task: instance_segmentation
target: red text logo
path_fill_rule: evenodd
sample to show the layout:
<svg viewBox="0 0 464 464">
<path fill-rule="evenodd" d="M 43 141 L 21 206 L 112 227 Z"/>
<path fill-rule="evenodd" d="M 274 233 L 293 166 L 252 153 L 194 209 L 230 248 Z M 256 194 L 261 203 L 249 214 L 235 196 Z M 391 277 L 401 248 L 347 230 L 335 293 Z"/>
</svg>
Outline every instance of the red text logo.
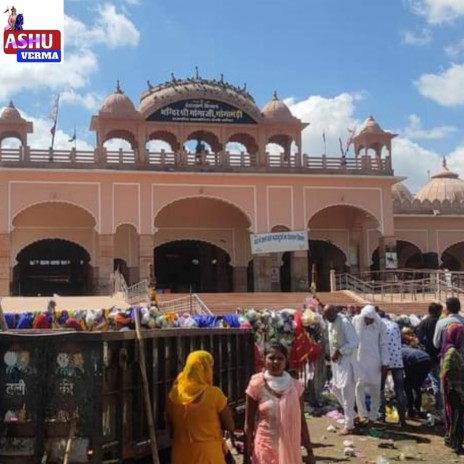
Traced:
<svg viewBox="0 0 464 464">
<path fill-rule="evenodd" d="M 22 30 L 4 30 L 4 53 L 9 54 L 16 54 L 22 50 L 26 51 L 31 50 L 61 50 L 61 32 L 58 30 L 30 30 L 26 31 Z"/>
</svg>

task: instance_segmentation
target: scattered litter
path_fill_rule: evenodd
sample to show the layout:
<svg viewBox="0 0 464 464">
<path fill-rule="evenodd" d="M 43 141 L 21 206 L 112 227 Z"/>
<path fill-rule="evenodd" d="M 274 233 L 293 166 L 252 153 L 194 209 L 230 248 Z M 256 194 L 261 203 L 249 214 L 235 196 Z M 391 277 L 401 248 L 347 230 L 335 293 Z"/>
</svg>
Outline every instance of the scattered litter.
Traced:
<svg viewBox="0 0 464 464">
<path fill-rule="evenodd" d="M 343 452 L 344 456 L 349 457 L 356 457 L 356 453 L 354 449 L 354 448 L 349 447 L 345 447 Z"/>
<path fill-rule="evenodd" d="M 353 441 L 349 440 L 345 440 L 343 443 L 343 445 L 346 449 L 346 447 L 354 448 L 354 446 L 355 446 Z"/>
<path fill-rule="evenodd" d="M 335 426 L 331 425 L 330 425 L 327 427 L 327 431 L 330 432 L 336 432 L 336 430 L 337 430 Z"/>
<path fill-rule="evenodd" d="M 331 419 L 336 420 L 343 419 L 343 414 L 337 410 L 331 410 L 326 414 L 326 418 L 327 417 Z"/>
</svg>

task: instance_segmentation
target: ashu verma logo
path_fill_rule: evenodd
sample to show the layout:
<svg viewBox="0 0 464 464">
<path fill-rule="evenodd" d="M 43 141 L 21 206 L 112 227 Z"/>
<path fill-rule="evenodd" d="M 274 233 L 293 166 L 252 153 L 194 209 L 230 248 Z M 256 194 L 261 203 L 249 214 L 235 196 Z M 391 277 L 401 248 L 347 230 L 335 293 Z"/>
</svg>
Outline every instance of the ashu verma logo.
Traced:
<svg viewBox="0 0 464 464">
<path fill-rule="evenodd" d="M 62 56 L 61 30 L 24 30 L 25 19 L 23 14 L 17 12 L 15 7 L 13 6 L 4 10 L 4 14 L 8 14 L 7 25 L 3 32 L 4 38 L 3 45 L 3 50 L 5 54 L 10 55 L 15 54 L 17 58 L 17 62 L 61 62 Z"/>
</svg>

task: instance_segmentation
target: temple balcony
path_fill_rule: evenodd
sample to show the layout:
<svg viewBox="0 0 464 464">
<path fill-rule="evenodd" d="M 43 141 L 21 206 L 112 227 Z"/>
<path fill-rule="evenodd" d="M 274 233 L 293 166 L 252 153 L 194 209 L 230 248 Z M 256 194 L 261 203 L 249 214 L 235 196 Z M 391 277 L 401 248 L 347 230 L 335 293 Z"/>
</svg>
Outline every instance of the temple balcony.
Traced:
<svg viewBox="0 0 464 464">
<path fill-rule="evenodd" d="M 87 151 L 72 149 L 68 150 L 36 149 L 25 146 L 14 149 L 6 148 L 0 149 L 0 167 L 9 168 L 64 169 L 78 169 L 89 170 L 94 169 L 156 171 L 203 172 L 228 172 L 269 173 L 273 172 L 303 174 L 363 175 L 392 176 L 393 171 L 390 157 L 380 158 L 362 154 L 356 157 L 314 156 L 295 154 L 290 155 L 265 153 L 259 154 L 221 152 L 196 154 L 182 150 L 177 152 L 150 152 L 145 150 L 137 151 L 110 151 L 104 148 Z"/>
</svg>

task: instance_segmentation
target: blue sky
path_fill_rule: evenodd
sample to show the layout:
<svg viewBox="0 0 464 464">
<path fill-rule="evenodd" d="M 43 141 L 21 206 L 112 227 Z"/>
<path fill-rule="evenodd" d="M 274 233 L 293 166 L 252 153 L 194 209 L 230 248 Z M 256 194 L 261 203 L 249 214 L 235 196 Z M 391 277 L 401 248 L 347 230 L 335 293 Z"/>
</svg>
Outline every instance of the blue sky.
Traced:
<svg viewBox="0 0 464 464">
<path fill-rule="evenodd" d="M 56 146 L 66 149 L 75 124 L 78 128 L 79 147 L 83 149 L 92 147 L 96 136 L 88 131 L 91 115 L 96 113 L 106 95 L 114 91 L 116 79 L 120 79 L 124 91 L 137 104 L 149 78 L 153 84 L 170 79 L 171 71 L 180 78 L 192 75 L 197 64 L 203 77 L 218 78 L 222 72 L 228 81 L 238 86 L 245 83 L 261 108 L 270 99 L 274 90 L 288 103 L 293 113 L 311 124 L 305 131 L 303 151 L 314 156 L 323 151 L 322 132 L 326 132 L 329 152 L 338 157 L 338 137 L 347 138 L 347 128 L 360 125 L 372 113 L 382 127 L 401 134 L 395 141 L 393 159 L 396 174 L 409 177 L 407 183 L 414 192 L 427 180 L 428 174 L 440 169 L 442 155 L 447 156 L 449 165 L 464 177 L 464 0 L 236 0 L 232 1 L 220 0 L 129 0 L 109 1 L 65 0 L 65 31 L 66 61 L 63 65 L 19 64 L 0 70 L 0 108 L 12 99 L 25 116 L 33 120 L 36 131 L 29 144 L 33 146 L 48 146 L 51 122 L 47 120 L 55 94 L 62 94 Z"/>
</svg>

